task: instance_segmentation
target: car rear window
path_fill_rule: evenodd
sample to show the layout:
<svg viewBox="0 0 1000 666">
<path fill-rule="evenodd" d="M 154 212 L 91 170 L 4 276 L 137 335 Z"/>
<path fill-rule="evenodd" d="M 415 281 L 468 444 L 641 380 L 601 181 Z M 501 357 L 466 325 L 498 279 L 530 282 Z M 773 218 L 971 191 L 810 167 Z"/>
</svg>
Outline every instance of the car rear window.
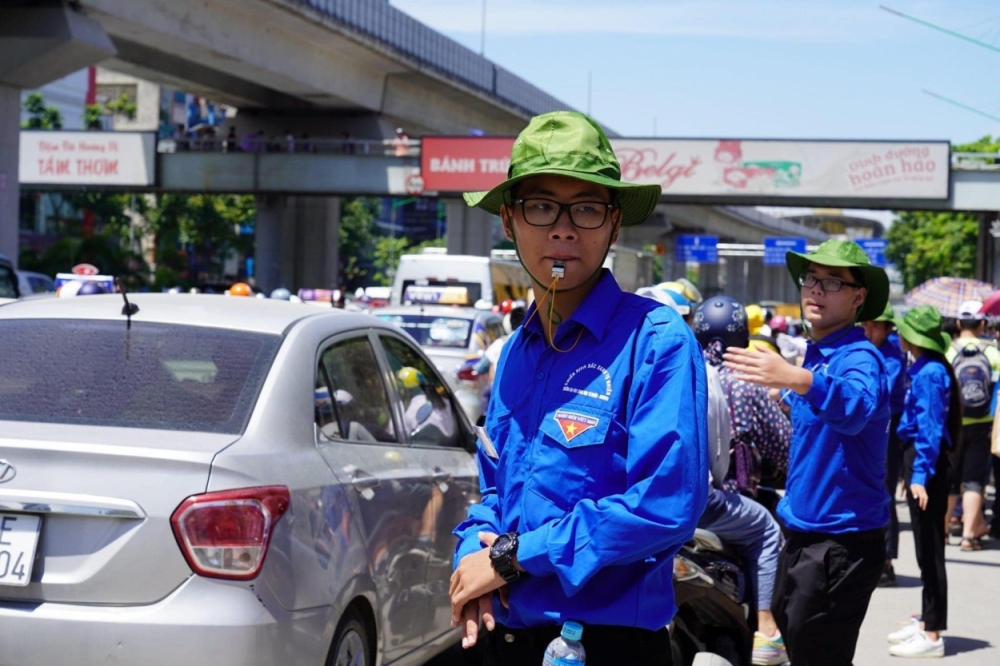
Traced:
<svg viewBox="0 0 1000 666">
<path fill-rule="evenodd" d="M 149 323 L 133 320 L 130 332 L 124 321 L 42 320 L 0 320 L 0 340 L 4 341 L 0 362 L 0 420 L 8 420 L 225 433 L 241 433 L 281 340 L 280 336 L 191 326 Z"/>
<path fill-rule="evenodd" d="M 411 335 L 418 344 L 424 347 L 445 348 L 468 348 L 473 321 L 468 319 L 415 314 L 400 315 L 396 314 L 377 314 L 378 317 L 399 327 Z"/>
</svg>

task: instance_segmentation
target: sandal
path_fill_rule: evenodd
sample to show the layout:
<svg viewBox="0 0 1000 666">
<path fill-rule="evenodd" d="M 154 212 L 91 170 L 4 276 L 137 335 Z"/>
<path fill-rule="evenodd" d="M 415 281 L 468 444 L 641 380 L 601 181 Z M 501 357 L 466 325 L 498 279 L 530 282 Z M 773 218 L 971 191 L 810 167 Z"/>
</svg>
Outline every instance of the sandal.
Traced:
<svg viewBox="0 0 1000 666">
<path fill-rule="evenodd" d="M 977 537 L 972 537 L 970 538 L 963 538 L 960 545 L 961 551 L 969 552 L 974 551 L 978 551 L 982 549 L 981 539 Z"/>
</svg>

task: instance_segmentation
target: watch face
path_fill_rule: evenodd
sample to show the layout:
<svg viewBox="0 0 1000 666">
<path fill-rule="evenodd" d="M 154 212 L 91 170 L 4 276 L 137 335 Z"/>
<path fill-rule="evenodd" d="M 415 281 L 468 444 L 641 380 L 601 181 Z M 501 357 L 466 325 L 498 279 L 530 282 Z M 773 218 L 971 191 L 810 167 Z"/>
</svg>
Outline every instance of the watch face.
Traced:
<svg viewBox="0 0 1000 666">
<path fill-rule="evenodd" d="M 504 534 L 499 536 L 495 541 L 490 550 L 490 558 L 496 558 L 503 557 L 509 554 L 512 549 L 513 543 L 512 539 L 508 535 Z"/>
</svg>

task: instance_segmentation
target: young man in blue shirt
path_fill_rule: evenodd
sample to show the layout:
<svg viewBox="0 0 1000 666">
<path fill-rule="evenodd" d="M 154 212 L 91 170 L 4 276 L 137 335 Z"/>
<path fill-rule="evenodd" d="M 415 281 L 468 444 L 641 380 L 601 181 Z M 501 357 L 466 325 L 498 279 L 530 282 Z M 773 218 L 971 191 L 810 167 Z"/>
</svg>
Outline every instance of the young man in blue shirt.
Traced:
<svg viewBox="0 0 1000 666">
<path fill-rule="evenodd" d="M 871 265 L 865 252 L 853 241 L 828 240 L 810 254 L 787 253 L 785 262 L 800 288 L 800 305 L 812 335 L 802 368 L 788 364 L 778 355 L 730 347 L 724 361 L 740 378 L 774 388 L 785 389 L 790 402 L 793 431 L 785 496 L 778 505 L 778 515 L 786 528 L 787 542 L 780 556 L 773 610 L 794 666 L 850 666 L 859 634 L 871 595 L 879 581 L 885 562 L 884 528 L 889 518 L 889 496 L 883 484 L 890 415 L 889 387 L 884 359 L 854 322 L 877 318 L 885 308 L 889 292 L 886 272 Z"/>
<path fill-rule="evenodd" d="M 676 312 L 649 299 L 622 292 L 602 263 L 621 226 L 643 222 L 652 214 L 660 194 L 659 186 L 622 183 L 619 164 L 600 126 L 580 113 L 557 112 L 534 117 L 513 145 L 508 180 L 487 193 L 466 194 L 466 201 L 499 215 L 524 267 L 532 277 L 535 300 L 524 322 L 503 347 L 478 453 L 482 499 L 455 530 L 458 541 L 451 587 L 454 626 L 462 626 L 464 647 L 483 641 L 484 664 L 540 665 L 546 648 L 566 620 L 582 621 L 589 666 L 631 663 L 671 665 L 670 639 L 666 628 L 675 611 L 672 583 L 673 556 L 692 535 L 707 499 L 706 382 L 704 364 L 692 332 Z M 479 636 L 480 618 L 489 632 Z"/>
</svg>

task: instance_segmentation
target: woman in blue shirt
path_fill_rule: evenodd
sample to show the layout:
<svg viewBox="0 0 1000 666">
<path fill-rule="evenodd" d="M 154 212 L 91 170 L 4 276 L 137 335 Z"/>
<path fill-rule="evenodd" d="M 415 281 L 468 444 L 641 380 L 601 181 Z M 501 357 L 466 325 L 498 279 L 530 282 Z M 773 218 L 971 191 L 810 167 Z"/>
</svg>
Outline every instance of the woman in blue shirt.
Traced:
<svg viewBox="0 0 1000 666">
<path fill-rule="evenodd" d="M 907 372 L 909 384 L 898 434 L 904 448 L 904 477 L 909 483 L 908 498 L 917 557 L 923 587 L 921 619 L 913 618 L 908 625 L 889 635 L 891 655 L 905 657 L 944 657 L 944 642 L 940 635 L 947 625 L 947 583 L 944 548 L 944 519 L 947 508 L 949 463 L 948 451 L 959 438 L 961 426 L 961 406 L 959 389 L 951 365 L 945 358 L 950 341 L 941 331 L 941 315 L 932 306 L 920 306 L 907 313 L 897 324 L 903 347 L 916 359 Z"/>
</svg>

